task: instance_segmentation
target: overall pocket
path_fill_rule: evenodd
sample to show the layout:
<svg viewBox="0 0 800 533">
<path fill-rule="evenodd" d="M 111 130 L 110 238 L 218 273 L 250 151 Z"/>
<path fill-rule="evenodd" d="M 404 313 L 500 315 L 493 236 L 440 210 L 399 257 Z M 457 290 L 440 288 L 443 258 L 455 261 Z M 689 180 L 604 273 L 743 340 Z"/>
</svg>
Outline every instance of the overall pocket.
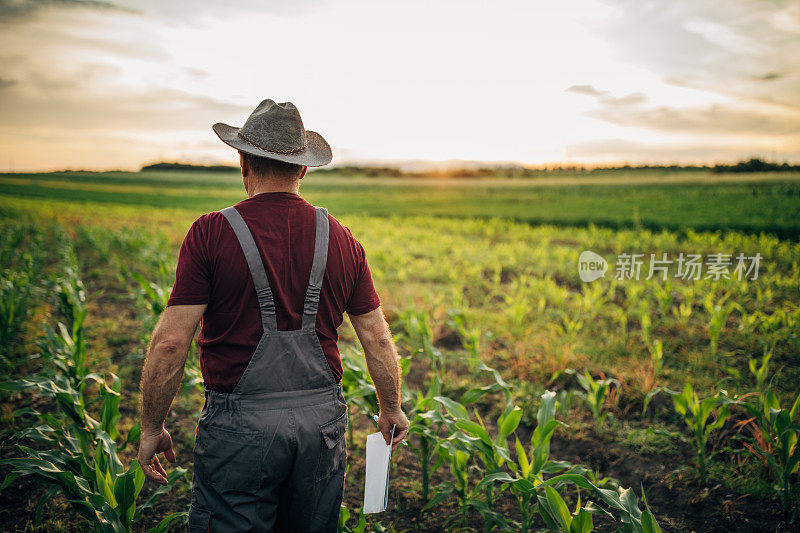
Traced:
<svg viewBox="0 0 800 533">
<path fill-rule="evenodd" d="M 345 436 L 348 423 L 347 410 L 334 419 L 325 423 L 320 426 L 321 436 L 322 441 L 319 459 L 317 469 L 316 482 L 329 477 L 335 473 L 346 459 L 346 441 Z"/>
<path fill-rule="evenodd" d="M 210 531 L 211 511 L 197 507 L 193 504 L 191 504 L 188 516 L 188 528 L 189 532 L 206 532 Z"/>
<path fill-rule="evenodd" d="M 247 491 L 255 490 L 261 485 L 261 466 L 264 449 L 264 438 L 259 431 L 240 431 L 202 423 L 198 425 L 195 446 L 195 473 L 204 482 L 221 489 L 233 489 Z"/>
</svg>

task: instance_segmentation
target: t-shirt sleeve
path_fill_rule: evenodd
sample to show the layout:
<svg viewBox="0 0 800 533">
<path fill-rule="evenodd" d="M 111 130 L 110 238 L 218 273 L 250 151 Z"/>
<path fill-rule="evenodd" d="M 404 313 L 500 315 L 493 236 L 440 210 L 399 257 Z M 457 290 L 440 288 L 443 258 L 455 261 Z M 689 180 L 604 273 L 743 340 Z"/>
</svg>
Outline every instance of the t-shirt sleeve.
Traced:
<svg viewBox="0 0 800 533">
<path fill-rule="evenodd" d="M 377 309 L 380 305 L 380 301 L 374 286 L 371 273 L 363 246 L 353 237 L 353 242 L 355 247 L 354 251 L 356 260 L 356 280 L 354 286 L 347 303 L 346 312 L 351 315 L 361 315 Z"/>
<path fill-rule="evenodd" d="M 192 305 L 209 303 L 212 284 L 212 267 L 207 247 L 206 230 L 204 223 L 206 219 L 200 216 L 191 226 L 181 246 L 176 271 L 175 281 L 167 305 Z"/>
</svg>

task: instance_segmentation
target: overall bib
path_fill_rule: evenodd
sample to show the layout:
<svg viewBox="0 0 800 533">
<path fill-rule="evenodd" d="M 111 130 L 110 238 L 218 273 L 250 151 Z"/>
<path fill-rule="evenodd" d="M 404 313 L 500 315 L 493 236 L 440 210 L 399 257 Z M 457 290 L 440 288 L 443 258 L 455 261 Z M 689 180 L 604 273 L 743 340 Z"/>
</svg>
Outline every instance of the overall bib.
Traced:
<svg viewBox="0 0 800 533">
<path fill-rule="evenodd" d="M 316 316 L 327 258 L 329 229 L 327 210 L 317 207 L 314 257 L 304 305 L 301 330 L 277 331 L 275 304 L 259 251 L 245 222 L 233 206 L 221 211 L 234 230 L 246 258 L 257 295 L 263 328 L 263 334 L 243 375 L 231 394 L 205 389 L 206 400 L 197 427 L 194 451 L 194 473 L 188 530 L 205 532 L 336 531 L 343 489 L 347 449 L 345 435 L 348 422 L 348 408 L 341 389 L 327 362 L 315 330 Z"/>
</svg>

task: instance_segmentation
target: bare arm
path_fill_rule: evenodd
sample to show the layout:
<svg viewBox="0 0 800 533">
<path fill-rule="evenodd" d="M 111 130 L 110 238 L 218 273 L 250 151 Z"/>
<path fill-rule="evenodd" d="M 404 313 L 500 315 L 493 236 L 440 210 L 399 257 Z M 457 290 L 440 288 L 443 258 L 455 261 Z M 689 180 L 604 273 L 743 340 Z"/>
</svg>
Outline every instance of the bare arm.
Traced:
<svg viewBox="0 0 800 533">
<path fill-rule="evenodd" d="M 170 462 L 175 461 L 171 438 L 163 424 L 172 402 L 180 386 L 187 354 L 195 332 L 206 307 L 202 305 L 179 305 L 167 307 L 163 313 L 154 331 L 142 373 L 141 386 L 141 422 L 142 434 L 138 458 L 147 477 L 162 484 L 166 484 L 166 474 L 156 455 L 162 451 Z"/>
<path fill-rule="evenodd" d="M 400 388 L 401 375 L 397 351 L 380 307 L 370 312 L 362 315 L 351 315 L 350 320 L 363 347 L 369 372 L 376 389 L 380 410 L 378 428 L 383 434 L 387 444 L 389 444 L 392 426 L 396 425 L 395 434 L 392 443 L 393 449 L 402 441 L 409 429 L 409 421 L 401 409 Z"/>
</svg>

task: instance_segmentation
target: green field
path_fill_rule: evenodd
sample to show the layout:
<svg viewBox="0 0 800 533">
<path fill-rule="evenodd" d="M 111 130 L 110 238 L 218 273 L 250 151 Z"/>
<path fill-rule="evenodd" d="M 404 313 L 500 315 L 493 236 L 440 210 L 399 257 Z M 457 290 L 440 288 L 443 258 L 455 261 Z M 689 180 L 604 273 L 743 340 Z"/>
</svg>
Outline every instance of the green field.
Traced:
<svg viewBox="0 0 800 533">
<path fill-rule="evenodd" d="M 327 206 L 333 213 L 387 216 L 394 214 L 479 218 L 500 217 L 522 222 L 567 225 L 596 225 L 612 228 L 637 228 L 683 230 L 689 228 L 702 231 L 733 230 L 748 233 L 767 232 L 784 238 L 797 239 L 800 234 L 800 173 L 767 173 L 747 175 L 720 175 L 697 171 L 667 172 L 650 170 L 588 176 L 581 174 L 519 179 L 441 178 L 437 179 L 367 178 L 357 175 L 309 175 L 303 182 L 303 193 L 311 202 Z M 112 173 L 75 173 L 0 174 L 0 194 L 33 198 L 50 198 L 167 208 L 179 208 L 208 212 L 237 201 L 241 195 L 241 177 L 231 173 L 172 172 Z"/>
<path fill-rule="evenodd" d="M 545 516 L 559 505 L 543 485 L 552 482 L 571 513 L 577 502 L 593 501 L 614 515 L 593 514 L 595 531 L 615 531 L 626 514 L 611 501 L 620 487 L 631 488 L 636 509 L 646 509 L 641 491 L 663 531 L 790 531 L 799 499 L 797 464 L 787 459 L 797 452 L 800 328 L 800 174 L 719 175 L 702 172 L 629 171 L 596 175 L 550 175 L 521 179 L 421 179 L 310 174 L 301 184 L 301 194 L 342 220 L 364 245 L 381 299 L 404 361 L 404 408 L 413 420 L 410 440 L 394 460 L 389 510 L 365 520 L 371 531 L 510 531 L 556 529 Z M 0 174 L 0 262 L 3 266 L 0 359 L 4 373 L 2 453 L 2 477 L 25 457 L 41 459 L 51 434 L 84 435 L 96 450 L 109 438 L 120 447 L 135 424 L 139 374 L 149 335 L 172 285 L 177 250 L 193 219 L 245 198 L 238 175 L 192 172 L 96 173 Z M 86 497 L 90 506 L 109 502 L 99 470 L 119 474 L 101 458 L 108 451 L 79 451 L 44 456 L 61 475 L 25 462 L 35 472 L 18 478 L 0 493 L 0 529 L 11 531 L 83 531 L 96 521 L 67 500 Z M 731 267 L 728 277 L 681 279 L 670 269 L 668 279 L 615 279 L 614 264 L 604 278 L 586 284 L 578 277 L 578 256 L 588 249 L 612 262 L 621 254 L 699 254 L 762 255 L 758 278 L 738 280 Z M 190 356 L 183 388 L 167 420 L 184 473 L 136 517 L 129 530 L 146 531 L 174 511 L 178 525 L 188 507 L 194 427 L 203 399 L 195 354 Z M 352 412 L 345 504 L 350 517 L 342 531 L 355 530 L 363 485 L 363 438 L 374 429 L 375 400 L 355 336 L 347 323 L 341 328 L 345 391 Z M 60 384 L 66 395 L 48 395 L 41 384 L 9 385 L 7 381 L 34 376 Z M 117 452 L 126 470 L 135 456 L 135 444 Z M 68 491 L 67 471 L 87 481 Z M 85 376 L 91 372 L 104 376 L 106 389 Z M 42 526 L 35 526 L 36 504 L 42 500 Z M 119 376 L 118 397 L 106 391 L 115 389 L 110 372 Z M 155 493 L 146 485 L 137 506 Z M 647 531 L 640 516 L 630 530 Z M 702 417 L 700 442 L 692 424 Z M 72 343 L 46 332 L 65 332 Z M 36 432 L 44 424 L 59 431 Z M 85 310 L 85 322 L 73 320 Z"/>
</svg>

